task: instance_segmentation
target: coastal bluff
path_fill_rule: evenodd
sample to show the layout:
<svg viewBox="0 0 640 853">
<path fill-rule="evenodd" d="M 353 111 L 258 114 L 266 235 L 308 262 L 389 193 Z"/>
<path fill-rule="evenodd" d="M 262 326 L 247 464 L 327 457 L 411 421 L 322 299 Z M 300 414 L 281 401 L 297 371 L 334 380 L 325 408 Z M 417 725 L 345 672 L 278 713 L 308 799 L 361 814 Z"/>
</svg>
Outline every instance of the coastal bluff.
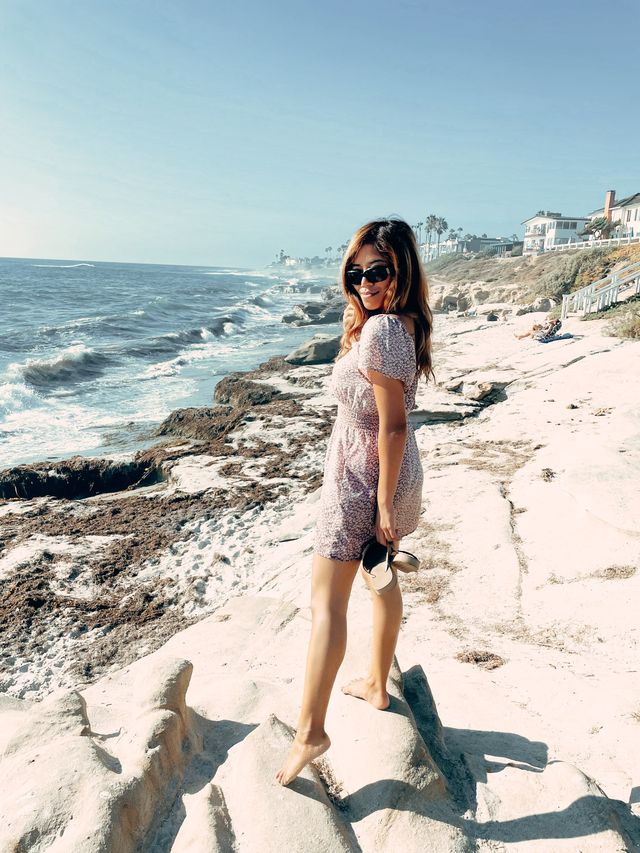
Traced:
<svg viewBox="0 0 640 853">
<path fill-rule="evenodd" d="M 513 337 L 541 317 L 501 305 L 497 319 L 436 315 L 436 383 L 420 387 L 412 419 L 425 472 L 422 522 L 402 544 L 423 559 L 419 573 L 401 577 L 405 616 L 390 680 L 391 708 L 382 713 L 338 688 L 367 669 L 371 602 L 357 577 L 350 605 L 348 649 L 330 705 L 327 727 L 333 746 L 286 789 L 273 780 L 293 736 L 301 694 L 308 634 L 311 545 L 326 441 L 336 409 L 326 387 L 331 365 L 274 361 L 221 387 L 218 407 L 177 416 L 124 488 L 87 495 L 14 497 L 0 504 L 2 601 L 0 729 L 0 850 L 67 851 L 331 850 L 394 851 L 622 851 L 640 847 L 640 687 L 636 609 L 640 580 L 637 486 L 640 476 L 639 345 L 603 334 L 604 321 L 564 323 L 572 338 L 545 344 Z"/>
</svg>

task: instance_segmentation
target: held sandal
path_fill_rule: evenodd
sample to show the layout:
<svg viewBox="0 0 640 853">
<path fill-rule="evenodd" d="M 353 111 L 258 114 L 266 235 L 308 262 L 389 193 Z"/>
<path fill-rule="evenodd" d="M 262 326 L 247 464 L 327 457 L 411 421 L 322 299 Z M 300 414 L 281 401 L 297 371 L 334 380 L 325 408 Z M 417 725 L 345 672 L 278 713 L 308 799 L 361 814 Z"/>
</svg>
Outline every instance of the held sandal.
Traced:
<svg viewBox="0 0 640 853">
<path fill-rule="evenodd" d="M 392 561 L 392 555 L 391 542 L 385 546 L 380 544 L 374 537 L 364 545 L 360 569 L 369 587 L 379 595 L 394 588 L 397 583 L 397 571 Z"/>
<path fill-rule="evenodd" d="M 420 566 L 420 559 L 408 551 L 391 549 L 392 559 L 392 565 L 397 569 L 406 573 L 412 573 L 417 571 Z"/>
</svg>

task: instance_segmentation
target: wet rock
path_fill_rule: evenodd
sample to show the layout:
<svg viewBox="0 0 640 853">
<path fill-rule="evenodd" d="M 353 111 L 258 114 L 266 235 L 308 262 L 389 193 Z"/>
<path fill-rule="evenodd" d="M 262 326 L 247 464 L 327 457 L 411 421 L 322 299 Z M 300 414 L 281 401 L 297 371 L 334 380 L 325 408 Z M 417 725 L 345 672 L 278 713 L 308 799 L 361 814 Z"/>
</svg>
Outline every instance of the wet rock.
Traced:
<svg viewBox="0 0 640 853">
<path fill-rule="evenodd" d="M 247 380 L 244 373 L 234 372 L 223 378 L 217 385 L 214 392 L 214 398 L 216 402 L 242 408 L 269 403 L 273 398 L 280 394 L 279 390 L 267 385 Z"/>
<path fill-rule="evenodd" d="M 322 364 L 334 361 L 338 353 L 340 345 L 340 337 L 332 337 L 325 335 L 315 335 L 312 339 L 306 342 L 292 352 L 285 356 L 285 360 L 291 364 Z"/>
<path fill-rule="evenodd" d="M 140 459 L 125 461 L 114 461 L 102 459 L 90 459 L 79 456 L 74 456 L 67 460 L 54 463 L 45 462 L 13 467 L 0 472 L 0 499 L 16 498 L 27 499 L 46 496 L 74 499 L 88 497 L 96 494 L 120 491 L 134 486 L 148 485 L 163 478 L 158 467 Z"/>
<path fill-rule="evenodd" d="M 162 423 L 156 431 L 156 436 L 177 436 L 204 441 L 214 440 L 235 427 L 240 421 L 241 413 L 234 411 L 233 406 L 220 406 L 218 407 L 199 407 L 178 409 L 173 411 Z"/>
<path fill-rule="evenodd" d="M 295 305 L 290 313 L 283 316 L 282 321 L 291 325 L 299 326 L 325 324 L 341 322 L 343 317 L 345 306 L 345 301 L 341 293 L 335 293 L 323 294 L 323 302 L 309 302 Z"/>
</svg>

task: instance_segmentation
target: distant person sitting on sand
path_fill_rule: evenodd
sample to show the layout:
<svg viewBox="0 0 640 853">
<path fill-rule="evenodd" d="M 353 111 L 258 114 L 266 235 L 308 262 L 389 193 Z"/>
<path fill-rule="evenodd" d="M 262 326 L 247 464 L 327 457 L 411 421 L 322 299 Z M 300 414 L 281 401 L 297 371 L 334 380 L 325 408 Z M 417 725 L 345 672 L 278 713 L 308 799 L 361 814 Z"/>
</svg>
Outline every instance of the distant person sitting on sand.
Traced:
<svg viewBox="0 0 640 853">
<path fill-rule="evenodd" d="M 534 324 L 530 330 L 520 335 L 513 333 L 517 339 L 522 339 L 528 337 L 533 339 L 540 340 L 551 338 L 557 334 L 563 324 L 560 319 L 554 318 L 549 315 L 543 324 Z"/>
<path fill-rule="evenodd" d="M 417 530 L 421 509 L 423 472 L 415 435 L 406 415 L 414 408 L 418 377 L 432 375 L 431 358 L 432 313 L 429 307 L 427 284 L 413 230 L 406 222 L 396 218 L 369 222 L 353 235 L 342 261 L 341 284 L 348 305 L 344 313 L 341 348 L 333 368 L 330 389 L 339 403 L 325 458 L 324 477 L 315 532 L 311 579 L 311 630 L 301 708 L 296 735 L 288 755 L 275 778 L 282 786 L 291 783 L 305 766 L 331 746 L 324 726 L 330 695 L 346 650 L 348 601 L 357 571 L 370 589 L 373 605 L 373 633 L 369 674 L 342 686 L 342 692 L 366 701 L 383 713 L 390 705 L 387 683 L 404 611 L 396 570 L 415 571 L 420 561 L 415 556 L 398 550 L 400 538 Z"/>
</svg>

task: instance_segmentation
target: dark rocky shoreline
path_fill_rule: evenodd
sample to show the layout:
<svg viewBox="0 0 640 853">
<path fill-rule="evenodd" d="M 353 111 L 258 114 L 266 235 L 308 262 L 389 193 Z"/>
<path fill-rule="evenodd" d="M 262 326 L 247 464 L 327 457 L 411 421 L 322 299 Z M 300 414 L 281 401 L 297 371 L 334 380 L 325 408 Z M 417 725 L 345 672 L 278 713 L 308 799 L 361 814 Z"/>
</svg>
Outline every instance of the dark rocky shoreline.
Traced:
<svg viewBox="0 0 640 853">
<path fill-rule="evenodd" d="M 0 610 L 0 692 L 11 688 L 16 669 L 46 672 L 35 688 L 92 680 L 112 666 L 121 666 L 139 657 L 141 645 L 151 651 L 203 613 L 186 618 L 173 585 L 158 578 L 139 580 L 144 568 L 189 537 L 190 526 L 217 520 L 223 514 L 261 511 L 277 499 L 294 492 L 297 499 L 321 486 L 321 448 L 330 431 L 336 407 L 317 407 L 312 403 L 330 369 L 324 357 L 325 366 L 295 365 L 279 355 L 248 371 L 231 373 L 216 385 L 212 406 L 174 410 L 156 430 L 158 443 L 126 460 L 74 457 L 58 462 L 41 462 L 18 466 L 0 471 L 0 560 L 25 548 L 25 559 L 6 576 Z M 219 484 L 185 492 L 172 479 L 173 468 L 193 457 L 218 466 Z M 46 654 L 57 641 L 71 646 L 64 674 L 46 670 Z M 269 426 L 287 438 L 284 446 L 269 435 Z M 212 554 L 224 571 L 226 555 Z M 302 458 L 317 461 L 301 468 L 296 461 Z M 275 387 L 285 379 L 289 390 Z M 337 351 L 337 338 L 333 338 L 332 355 Z"/>
</svg>

